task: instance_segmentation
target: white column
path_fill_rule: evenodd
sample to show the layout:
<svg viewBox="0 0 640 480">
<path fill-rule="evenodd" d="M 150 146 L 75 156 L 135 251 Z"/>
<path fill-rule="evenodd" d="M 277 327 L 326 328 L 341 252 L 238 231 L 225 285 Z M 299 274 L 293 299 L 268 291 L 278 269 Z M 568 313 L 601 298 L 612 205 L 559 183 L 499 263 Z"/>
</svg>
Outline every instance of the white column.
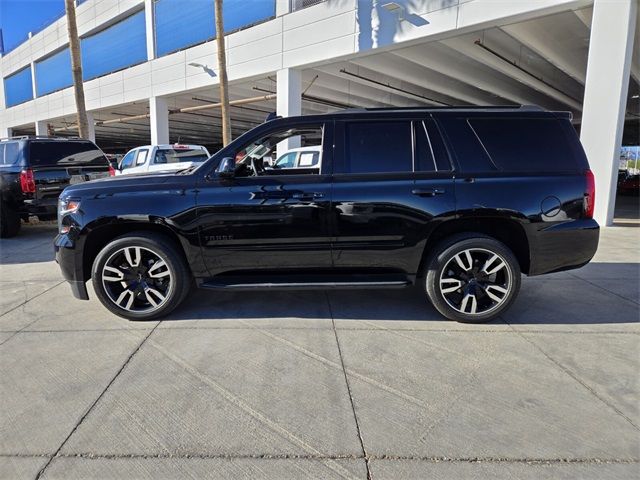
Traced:
<svg viewBox="0 0 640 480">
<path fill-rule="evenodd" d="M 592 19 L 581 131 L 581 139 L 595 177 L 596 189 L 595 218 L 601 226 L 612 224 L 615 204 L 616 182 L 627 98 L 634 31 L 636 22 L 637 0 L 620 0 L 613 2 L 605 0 L 595 0 Z"/>
<path fill-rule="evenodd" d="M 296 116 L 301 115 L 302 89 L 302 80 L 301 71 L 289 68 L 282 69 L 277 72 L 277 115 L 283 117 Z M 300 147 L 300 138 L 292 138 L 278 143 L 277 153 L 278 157 L 291 148 L 295 148 Z"/>
<path fill-rule="evenodd" d="M 31 61 L 30 66 L 32 81 L 32 95 L 33 99 L 37 98 L 37 89 L 36 74 L 35 63 Z"/>
<path fill-rule="evenodd" d="M 156 58 L 155 51 L 155 39 L 154 16 L 154 0 L 144 0 L 145 10 L 145 18 L 146 36 L 147 58 L 149 60 Z"/>
<path fill-rule="evenodd" d="M 7 127 L 3 126 L 1 127 L 0 128 L 0 139 L 5 138 L 11 137 L 12 135 L 12 131 L 11 127 Z"/>
<path fill-rule="evenodd" d="M 48 130 L 47 126 L 48 124 L 46 120 L 40 120 L 35 122 L 35 134 L 38 136 L 48 136 Z"/>
<path fill-rule="evenodd" d="M 93 113 L 89 112 L 87 112 L 88 130 L 88 139 L 95 143 L 95 121 Z"/>
<path fill-rule="evenodd" d="M 169 144 L 169 129 L 168 106 L 166 98 L 156 97 L 152 97 L 149 99 L 150 107 L 150 119 L 151 141 L 151 145 L 165 144 Z"/>
<path fill-rule="evenodd" d="M 291 4 L 294 0 L 276 0 L 276 16 L 280 16 L 286 14 L 290 12 Z"/>
</svg>

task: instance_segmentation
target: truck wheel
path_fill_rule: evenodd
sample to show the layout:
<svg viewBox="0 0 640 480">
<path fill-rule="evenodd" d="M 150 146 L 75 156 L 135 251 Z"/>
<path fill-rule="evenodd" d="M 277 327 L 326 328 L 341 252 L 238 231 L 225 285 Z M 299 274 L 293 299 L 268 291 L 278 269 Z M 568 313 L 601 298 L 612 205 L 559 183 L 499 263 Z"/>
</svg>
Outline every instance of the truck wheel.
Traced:
<svg viewBox="0 0 640 480">
<path fill-rule="evenodd" d="M 20 217 L 14 210 L 9 207 L 0 204 L 0 238 L 9 238 L 17 235 L 20 230 L 21 226 L 21 222 Z"/>
<path fill-rule="evenodd" d="M 104 247 L 97 256 L 93 264 L 92 281 L 96 294 L 103 305 L 114 314 L 132 320 L 148 320 L 164 316 L 176 308 L 185 299 L 191 284 L 191 275 L 184 259 L 170 240 L 161 235 L 144 232 L 137 232 L 116 238 Z"/>
<path fill-rule="evenodd" d="M 426 262 L 427 269 L 425 286 L 428 297 L 433 305 L 444 317 L 461 322 L 476 323 L 487 322 L 504 312 L 514 301 L 520 288 L 521 274 L 519 263 L 510 249 L 500 242 L 490 237 L 479 234 L 463 234 L 454 236 L 438 245 Z"/>
</svg>

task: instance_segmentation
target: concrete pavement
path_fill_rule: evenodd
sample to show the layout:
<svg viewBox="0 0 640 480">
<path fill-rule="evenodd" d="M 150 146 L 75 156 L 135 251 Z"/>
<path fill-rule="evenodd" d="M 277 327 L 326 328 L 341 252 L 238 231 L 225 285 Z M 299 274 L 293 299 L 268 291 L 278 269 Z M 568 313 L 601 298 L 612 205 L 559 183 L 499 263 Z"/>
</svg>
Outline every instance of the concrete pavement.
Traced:
<svg viewBox="0 0 640 480">
<path fill-rule="evenodd" d="M 266 293 L 262 292 L 227 293 L 195 292 L 178 311 L 162 322 L 134 323 L 112 316 L 93 298 L 88 302 L 75 300 L 59 275 L 50 246 L 56 225 L 26 226 L 20 237 L 0 241 L 0 477 L 9 479 L 160 478 L 418 478 L 628 479 L 640 475 L 640 413 L 638 409 L 640 352 L 640 227 L 604 228 L 595 262 L 580 270 L 524 279 L 520 298 L 502 320 L 484 325 L 464 325 L 443 320 L 417 289 L 394 291 Z"/>
</svg>

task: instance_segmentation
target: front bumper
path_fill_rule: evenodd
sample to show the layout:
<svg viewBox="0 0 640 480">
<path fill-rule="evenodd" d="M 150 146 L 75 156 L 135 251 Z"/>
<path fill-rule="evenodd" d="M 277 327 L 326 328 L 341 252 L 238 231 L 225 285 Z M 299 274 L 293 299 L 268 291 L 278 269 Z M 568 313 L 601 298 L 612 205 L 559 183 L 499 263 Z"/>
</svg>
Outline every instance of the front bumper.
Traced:
<svg viewBox="0 0 640 480">
<path fill-rule="evenodd" d="M 69 284 L 74 297 L 84 300 L 88 300 L 89 298 L 86 286 L 86 282 L 83 277 L 82 264 L 82 257 L 76 247 L 76 241 L 72 240 L 67 234 L 58 234 L 54 240 L 55 259 L 60 267 L 62 275 Z"/>
<path fill-rule="evenodd" d="M 594 219 L 583 219 L 554 224 L 537 231 L 529 236 L 531 256 L 531 263 L 528 275 L 537 275 L 578 268 L 588 263 L 596 253 L 599 241 L 599 225 Z"/>
</svg>

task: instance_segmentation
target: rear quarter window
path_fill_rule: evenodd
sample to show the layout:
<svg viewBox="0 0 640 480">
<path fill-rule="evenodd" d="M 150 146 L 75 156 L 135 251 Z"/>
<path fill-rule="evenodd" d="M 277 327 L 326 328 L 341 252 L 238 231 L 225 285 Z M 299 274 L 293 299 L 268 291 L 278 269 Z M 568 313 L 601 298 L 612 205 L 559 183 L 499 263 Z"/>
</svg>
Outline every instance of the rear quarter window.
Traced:
<svg viewBox="0 0 640 480">
<path fill-rule="evenodd" d="M 574 154 L 569 138 L 565 132 L 560 120 L 553 118 L 471 118 L 467 121 L 481 142 L 492 162 L 498 170 L 509 172 L 527 172 L 538 173 L 572 171 L 578 169 L 580 165 Z"/>
<path fill-rule="evenodd" d="M 14 165 L 18 161 L 20 154 L 20 146 L 18 142 L 6 142 L 4 143 L 0 143 L 0 165 Z"/>
</svg>

